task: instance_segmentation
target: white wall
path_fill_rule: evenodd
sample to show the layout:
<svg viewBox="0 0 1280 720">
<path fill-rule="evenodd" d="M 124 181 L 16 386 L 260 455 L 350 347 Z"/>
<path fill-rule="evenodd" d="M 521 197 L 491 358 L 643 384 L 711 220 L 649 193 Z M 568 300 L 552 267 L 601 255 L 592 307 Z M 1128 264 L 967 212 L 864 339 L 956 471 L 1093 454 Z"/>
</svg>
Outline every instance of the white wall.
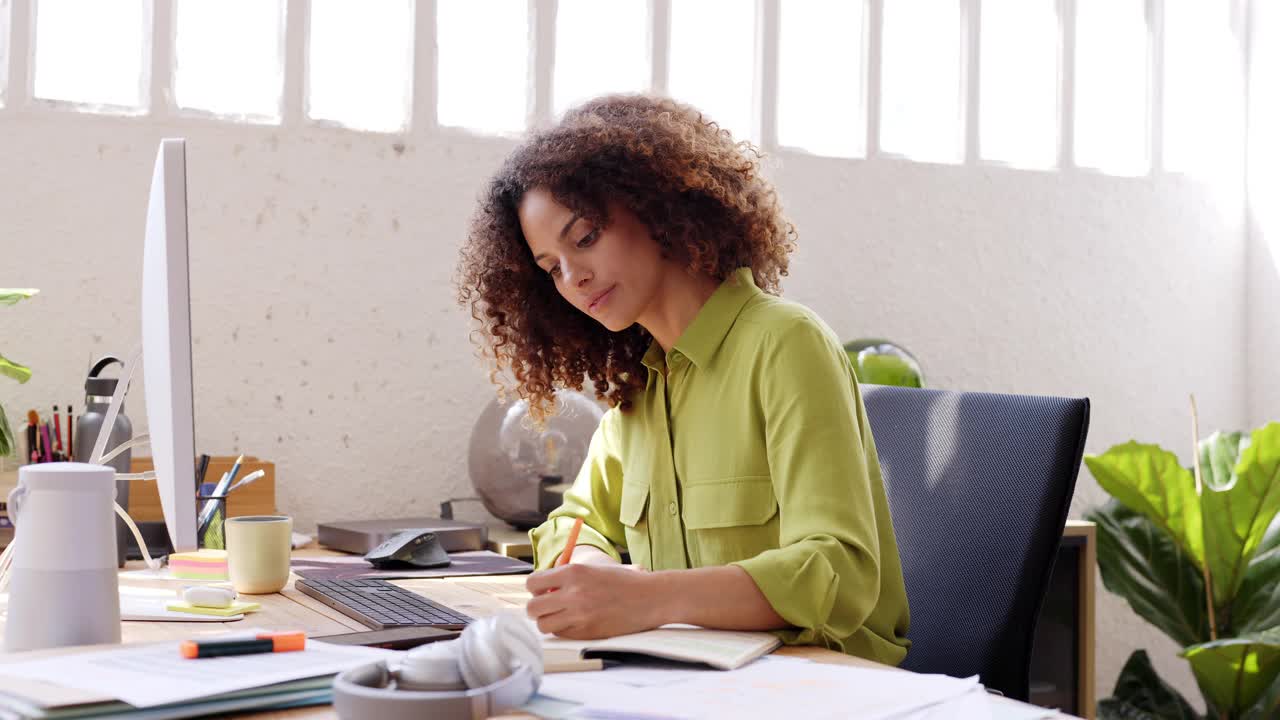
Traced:
<svg viewBox="0 0 1280 720">
<path fill-rule="evenodd" d="M 319 129 L 258 128 L 199 121 L 171 122 L 47 113 L 0 115 L 0 285 L 40 287 L 37 300 L 0 311 L 0 353 L 30 364 L 36 372 L 29 385 L 0 384 L 0 397 L 16 419 L 29 407 L 82 401 L 81 381 L 91 356 L 128 351 L 138 340 L 140 245 L 148 183 L 158 138 L 181 134 L 189 139 L 190 252 L 198 449 L 213 453 L 250 452 L 278 463 L 278 503 L 304 530 L 327 519 L 432 513 L 444 497 L 469 493 L 464 454 L 472 422 L 492 395 L 450 283 L 457 251 L 476 194 L 513 143 L 437 133 L 406 139 Z M 1234 207 L 1223 216 L 1202 188 L 1174 177 L 1120 179 L 1075 171 L 1042 173 L 877 161 L 836 161 L 781 152 L 771 158 L 771 172 L 801 236 L 786 294 L 813 307 L 845 338 L 882 334 L 900 341 L 922 358 L 932 387 L 1085 396 L 1093 400 L 1090 453 L 1136 437 L 1187 454 L 1187 392 L 1197 392 L 1203 428 L 1238 427 L 1246 417 L 1243 211 Z M 1199 696 L 1174 646 L 1099 588 L 1097 690 L 1105 697 L 1132 648 L 1148 647 L 1160 671 L 1191 697 Z M 1085 471 L 1073 504 L 1073 517 L 1104 499 Z M 135 391 L 126 407 L 138 426 L 144 425 L 142 395 Z"/>
<path fill-rule="evenodd" d="M 1280 206 L 1276 203 L 1280 189 L 1280 53 L 1275 42 L 1280 38 L 1280 3 L 1254 2 L 1251 7 L 1250 32 L 1250 123 L 1248 163 L 1249 206 L 1247 270 L 1248 318 L 1247 335 L 1249 427 L 1257 427 L 1269 421 L 1280 420 L 1280 373 L 1276 370 L 1280 355 Z"/>
</svg>

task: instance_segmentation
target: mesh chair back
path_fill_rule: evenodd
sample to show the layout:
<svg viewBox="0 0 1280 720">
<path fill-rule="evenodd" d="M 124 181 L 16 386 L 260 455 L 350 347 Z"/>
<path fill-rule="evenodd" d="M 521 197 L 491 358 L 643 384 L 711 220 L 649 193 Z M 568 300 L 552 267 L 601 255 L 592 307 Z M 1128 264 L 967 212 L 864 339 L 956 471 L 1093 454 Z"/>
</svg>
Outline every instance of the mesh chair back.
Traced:
<svg viewBox="0 0 1280 720">
<path fill-rule="evenodd" d="M 1089 417 L 1089 400 L 957 392 L 866 385 L 863 392 L 890 503 L 910 608 L 912 645 L 902 667 L 912 670 L 963 677 L 978 674 L 986 686 L 1023 701 L 1027 700 L 1033 634 L 1063 530 L 1083 452 Z"/>
</svg>

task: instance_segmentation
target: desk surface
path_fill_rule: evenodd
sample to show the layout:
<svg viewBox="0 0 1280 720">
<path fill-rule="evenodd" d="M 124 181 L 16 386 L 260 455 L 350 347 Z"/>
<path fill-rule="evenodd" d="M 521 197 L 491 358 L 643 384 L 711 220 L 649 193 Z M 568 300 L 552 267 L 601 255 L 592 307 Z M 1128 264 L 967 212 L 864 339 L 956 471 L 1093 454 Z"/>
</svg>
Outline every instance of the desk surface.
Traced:
<svg viewBox="0 0 1280 720">
<path fill-rule="evenodd" d="M 528 596 L 524 589 L 524 576 L 489 576 L 395 581 L 400 585 L 448 604 L 475 617 L 483 617 L 501 609 L 522 606 Z M 357 622 L 295 590 L 292 577 L 289 585 L 279 594 L 253 597 L 263 608 L 245 619 L 257 627 L 306 630 L 308 637 L 368 630 Z M 167 641 L 223 632 L 234 628 L 236 623 L 220 623 L 143 622 L 127 621 L 122 623 L 122 640 L 127 643 Z M 876 667 L 876 663 L 825 649 L 809 647 L 788 647 L 777 650 L 779 654 L 802 657 L 818 662 Z M 331 706 L 244 714 L 257 719 L 337 718 Z M 144 579 L 122 574 L 121 585 L 139 587 L 177 587 L 185 581 Z M 330 551 L 315 549 L 296 550 L 295 555 L 310 556 L 334 555 Z M 533 716 L 515 713 L 504 718 L 529 718 Z M 1020 704 L 1015 701 L 992 697 L 995 702 Z M 129 568 L 142 567 L 141 563 L 129 563 Z M 1058 718 L 1073 717 L 1059 714 Z"/>
</svg>

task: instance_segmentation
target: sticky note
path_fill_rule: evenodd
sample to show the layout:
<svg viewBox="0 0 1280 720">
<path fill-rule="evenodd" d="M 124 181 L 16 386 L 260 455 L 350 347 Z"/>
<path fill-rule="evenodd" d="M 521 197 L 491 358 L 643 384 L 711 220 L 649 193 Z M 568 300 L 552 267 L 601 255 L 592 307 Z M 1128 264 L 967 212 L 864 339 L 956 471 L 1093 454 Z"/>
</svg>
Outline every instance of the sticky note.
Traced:
<svg viewBox="0 0 1280 720">
<path fill-rule="evenodd" d="M 174 577 L 185 579 L 204 580 L 228 580 L 226 550 L 202 549 L 193 552 L 173 553 L 168 556 L 168 565 Z"/>
<path fill-rule="evenodd" d="M 260 610 L 260 603 L 241 601 L 233 601 L 230 607 L 220 608 L 213 608 L 193 605 L 185 601 L 178 600 L 167 604 L 166 609 L 171 611 L 216 616 L 231 616 Z"/>
</svg>

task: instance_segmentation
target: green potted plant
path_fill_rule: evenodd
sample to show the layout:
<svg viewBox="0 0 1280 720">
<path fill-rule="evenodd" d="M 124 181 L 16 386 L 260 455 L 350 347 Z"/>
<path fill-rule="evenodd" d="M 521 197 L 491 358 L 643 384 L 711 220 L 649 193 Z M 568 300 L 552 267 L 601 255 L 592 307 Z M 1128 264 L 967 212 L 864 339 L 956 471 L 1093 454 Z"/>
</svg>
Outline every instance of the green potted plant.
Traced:
<svg viewBox="0 0 1280 720">
<path fill-rule="evenodd" d="M 17 446 L 2 405 L 0 405 L 0 459 L 12 454 Z M 31 373 L 30 369 L 12 361 L 0 354 L 0 375 L 5 375 L 21 383 L 25 383 L 30 379 Z M 39 292 L 35 289 L 6 289 L 0 288 L 0 305 L 12 305 Z"/>
<path fill-rule="evenodd" d="M 1207 708 L 1206 719 L 1257 720 L 1280 717 L 1280 499 L 1280 423 L 1272 422 L 1249 433 L 1216 433 L 1200 442 L 1191 468 L 1184 467 L 1171 451 L 1132 441 L 1084 458 L 1095 479 L 1114 499 L 1085 516 L 1097 524 L 1098 563 L 1105 588 L 1123 597 L 1138 615 L 1165 633 L 1183 648 L 1179 655 L 1189 662 Z M 1184 698 L 1156 675 L 1145 650 L 1136 650 L 1125 663 L 1112 696 L 1098 702 L 1099 718 L 1201 718 Z"/>
<path fill-rule="evenodd" d="M 924 373 L 917 359 L 905 348 L 889 340 L 877 338 L 861 338 L 844 343 L 843 347 L 849 357 L 859 383 L 890 385 L 920 388 L 924 387 Z"/>
</svg>

